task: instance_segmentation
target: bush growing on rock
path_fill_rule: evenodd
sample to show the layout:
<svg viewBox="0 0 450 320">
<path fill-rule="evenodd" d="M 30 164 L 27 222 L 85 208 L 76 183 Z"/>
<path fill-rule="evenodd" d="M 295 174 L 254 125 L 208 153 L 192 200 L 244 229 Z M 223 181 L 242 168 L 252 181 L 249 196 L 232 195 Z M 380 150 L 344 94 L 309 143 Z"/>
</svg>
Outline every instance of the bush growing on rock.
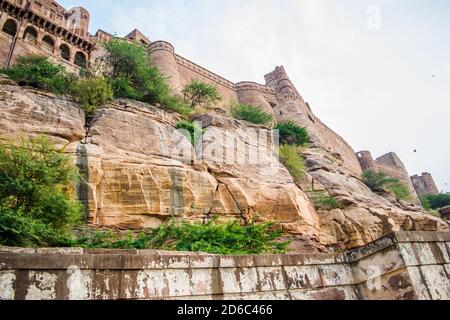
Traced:
<svg viewBox="0 0 450 320">
<path fill-rule="evenodd" d="M 114 92 L 114 96 L 120 98 L 127 98 L 142 101 L 151 104 L 159 104 L 169 109 L 184 115 L 189 114 L 190 110 L 184 103 L 182 98 L 172 97 L 170 93 L 170 88 L 161 72 L 156 67 L 150 66 L 150 58 L 146 48 L 140 45 L 119 39 L 115 39 L 103 45 L 106 52 L 104 56 L 99 59 L 98 63 L 102 67 L 96 67 L 104 77 L 108 79 Z"/>
<path fill-rule="evenodd" d="M 326 209 L 337 209 L 341 208 L 341 206 L 337 201 L 336 199 L 331 197 L 323 192 L 312 192 L 312 194 L 311 198 L 317 210 L 321 208 Z"/>
<path fill-rule="evenodd" d="M 362 177 L 364 182 L 372 191 L 379 192 L 385 191 L 385 188 L 389 185 L 398 182 L 398 180 L 393 178 L 389 177 L 387 173 L 383 172 L 377 172 L 372 170 L 368 170 L 364 172 Z"/>
<path fill-rule="evenodd" d="M 81 219 L 81 206 L 76 202 L 70 199 L 68 192 L 68 188 L 76 176 L 76 171 L 69 157 L 60 152 L 43 136 L 30 139 L 21 138 L 18 143 L 7 143 L 0 145 L 0 244 L 15 246 L 64 246 L 71 242 L 69 228 Z"/>
<path fill-rule="evenodd" d="M 183 90 L 183 94 L 185 102 L 193 109 L 198 106 L 208 106 L 212 104 L 216 103 L 222 100 L 220 95 L 216 86 L 199 81 L 194 79 L 189 83 L 184 86 Z"/>
<path fill-rule="evenodd" d="M 282 233 L 280 230 L 275 230 L 274 224 L 270 222 L 262 224 L 253 223 L 243 226 L 236 222 L 232 222 L 225 224 L 217 222 L 213 220 L 205 224 L 197 223 L 192 224 L 185 222 L 181 224 L 170 223 L 161 226 L 153 230 L 149 230 L 136 236 L 129 234 L 123 236 L 119 236 L 110 232 L 98 232 L 91 236 L 83 236 L 73 245 L 89 248 L 137 249 L 153 249 L 177 251 L 202 252 L 213 254 L 270 254 L 285 253 L 290 242 L 286 241 L 281 241 Z"/>
<path fill-rule="evenodd" d="M 450 206 L 450 194 L 445 194 L 441 193 L 443 194 L 430 194 L 421 196 L 421 201 L 424 208 L 428 210 L 435 210 L 443 208 L 447 206 Z"/>
<path fill-rule="evenodd" d="M 309 135 L 305 127 L 298 126 L 295 122 L 291 121 L 285 121 L 278 124 L 275 129 L 279 131 L 280 143 L 285 144 L 299 146 L 303 146 L 309 142 Z"/>
<path fill-rule="evenodd" d="M 185 121 L 181 121 L 176 124 L 176 129 L 181 130 L 181 131 L 189 140 L 193 146 L 195 146 L 197 142 L 202 136 L 204 132 L 204 129 L 196 122 Z"/>
<path fill-rule="evenodd" d="M 244 104 L 239 104 L 231 107 L 231 115 L 235 118 L 239 120 L 244 120 L 256 124 L 266 125 L 270 124 L 273 120 L 273 116 L 261 110 L 261 108 L 255 106 Z"/>
<path fill-rule="evenodd" d="M 67 73 L 64 67 L 51 63 L 48 58 L 37 56 L 22 56 L 24 57 L 19 57 L 17 63 L 8 69 L 4 69 L 0 70 L 0 73 L 6 74 L 11 79 L 18 83 L 20 85 L 33 87 L 39 89 L 48 91 L 59 94 L 64 94 L 69 92 L 71 85 L 74 80 L 74 77 Z"/>
<path fill-rule="evenodd" d="M 362 177 L 364 182 L 372 191 L 377 192 L 391 192 L 395 195 L 397 200 L 408 200 L 411 196 L 410 192 L 408 187 L 398 179 L 390 177 L 387 173 L 381 171 L 377 172 L 372 170 L 368 170 L 363 173 Z"/>
<path fill-rule="evenodd" d="M 77 102 L 81 104 L 86 114 L 87 123 L 89 123 L 99 106 L 109 101 L 113 98 L 113 92 L 112 88 L 110 84 L 106 79 L 102 78 L 87 78 L 79 81 L 73 86 L 72 91 L 77 101 Z"/>
<path fill-rule="evenodd" d="M 304 159 L 301 157 L 299 148 L 294 146 L 283 144 L 280 148 L 279 154 L 281 163 L 285 166 L 296 182 L 303 176 L 305 170 Z"/>
</svg>

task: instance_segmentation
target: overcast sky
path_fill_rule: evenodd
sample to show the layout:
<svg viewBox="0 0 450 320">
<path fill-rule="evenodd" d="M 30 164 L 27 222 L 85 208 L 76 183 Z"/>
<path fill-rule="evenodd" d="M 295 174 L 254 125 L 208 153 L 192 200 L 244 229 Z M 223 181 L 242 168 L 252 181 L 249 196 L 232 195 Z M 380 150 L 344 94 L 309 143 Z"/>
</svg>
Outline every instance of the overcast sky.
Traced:
<svg viewBox="0 0 450 320">
<path fill-rule="evenodd" d="M 305 100 L 309 102 L 316 115 L 348 141 L 356 151 L 370 150 L 375 158 L 393 150 L 403 160 L 411 175 L 425 171 L 431 172 L 441 190 L 450 190 L 450 0 L 383 0 L 377 1 L 355 0 L 158 0 L 151 1 L 137 0 L 59 0 L 67 8 L 77 5 L 85 7 L 91 14 L 90 32 L 94 34 L 98 28 L 122 36 L 137 27 L 152 40 L 165 40 L 171 42 L 178 53 L 234 82 L 253 81 L 264 83 L 264 75 L 279 65 L 284 65 L 288 74 Z"/>
</svg>

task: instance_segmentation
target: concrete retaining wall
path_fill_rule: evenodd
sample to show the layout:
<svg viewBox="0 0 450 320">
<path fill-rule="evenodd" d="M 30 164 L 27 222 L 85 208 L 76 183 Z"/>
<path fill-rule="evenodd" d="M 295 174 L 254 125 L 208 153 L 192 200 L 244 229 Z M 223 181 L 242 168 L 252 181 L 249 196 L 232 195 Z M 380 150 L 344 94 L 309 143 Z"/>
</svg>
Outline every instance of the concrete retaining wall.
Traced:
<svg viewBox="0 0 450 320">
<path fill-rule="evenodd" d="M 197 254 L 131 250 L 39 249 L 0 248 L 0 299 L 77 299 L 231 299 L 425 299 L 450 299 L 449 277 L 450 271 L 450 233 L 393 233 L 365 247 L 343 254 L 325 255 L 220 256 Z"/>
</svg>

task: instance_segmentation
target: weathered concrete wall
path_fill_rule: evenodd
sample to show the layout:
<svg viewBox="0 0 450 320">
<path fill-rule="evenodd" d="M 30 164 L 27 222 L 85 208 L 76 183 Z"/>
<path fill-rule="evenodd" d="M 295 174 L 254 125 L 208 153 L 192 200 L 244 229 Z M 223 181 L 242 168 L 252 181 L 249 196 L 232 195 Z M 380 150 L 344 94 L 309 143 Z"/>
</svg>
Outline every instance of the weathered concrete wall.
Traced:
<svg viewBox="0 0 450 320">
<path fill-rule="evenodd" d="M 0 299 L 78 299 L 249 299 L 428 299 L 441 300 L 450 298 L 449 274 L 450 270 L 450 233 L 396 233 L 379 240 L 367 246 L 344 254 L 327 255 L 224 256 L 132 250 L 126 251 L 114 250 L 0 248 Z"/>
</svg>

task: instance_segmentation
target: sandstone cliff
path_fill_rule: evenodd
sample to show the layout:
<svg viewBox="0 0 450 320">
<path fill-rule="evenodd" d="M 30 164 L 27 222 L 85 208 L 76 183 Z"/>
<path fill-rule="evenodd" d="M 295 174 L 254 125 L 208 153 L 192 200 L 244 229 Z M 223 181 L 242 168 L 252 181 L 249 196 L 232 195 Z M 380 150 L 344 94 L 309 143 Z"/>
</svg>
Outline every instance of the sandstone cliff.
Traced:
<svg viewBox="0 0 450 320">
<path fill-rule="evenodd" d="M 308 173 L 302 184 L 296 185 L 288 172 L 271 153 L 271 142 L 245 137 L 245 130 L 253 127 L 271 134 L 269 129 L 213 113 L 196 117 L 208 129 L 203 142 L 203 149 L 207 149 L 214 139 L 227 136 L 228 132 L 235 132 L 235 139 L 245 141 L 246 150 L 257 148 L 266 165 L 223 164 L 215 160 L 217 153 L 233 154 L 237 157 L 243 157 L 225 146 L 202 161 L 196 161 L 195 153 L 187 139 L 174 129 L 179 116 L 153 106 L 129 100 L 118 100 L 101 107 L 89 128 L 85 129 L 84 113 L 69 97 L 59 97 L 25 88 L 21 88 L 5 78 L 0 78 L 0 137 L 13 137 L 20 133 L 27 135 L 45 134 L 51 138 L 73 156 L 83 175 L 83 181 L 75 188 L 77 196 L 85 205 L 90 223 L 132 229 L 156 226 L 170 218 L 197 221 L 203 221 L 216 215 L 224 219 L 251 219 L 257 213 L 260 220 L 276 220 L 288 234 L 295 236 L 311 247 L 339 245 L 344 248 L 353 248 L 375 240 L 388 232 L 402 230 L 443 230 L 448 228 L 447 224 L 411 205 L 398 203 L 393 199 L 374 194 L 359 179 L 359 172 L 353 162 L 346 163 L 345 159 L 351 156 L 350 152 L 343 156 L 327 147 L 320 137 L 320 132 L 310 125 L 313 138 L 312 147 L 305 152 Z M 312 189 L 325 191 L 342 205 L 342 209 L 327 210 L 315 209 L 308 197 Z M 304 122 L 303 113 L 293 105 L 288 117 Z M 193 152 L 172 153 L 180 146 Z M 309 121 L 320 122 L 312 115 Z"/>
</svg>

